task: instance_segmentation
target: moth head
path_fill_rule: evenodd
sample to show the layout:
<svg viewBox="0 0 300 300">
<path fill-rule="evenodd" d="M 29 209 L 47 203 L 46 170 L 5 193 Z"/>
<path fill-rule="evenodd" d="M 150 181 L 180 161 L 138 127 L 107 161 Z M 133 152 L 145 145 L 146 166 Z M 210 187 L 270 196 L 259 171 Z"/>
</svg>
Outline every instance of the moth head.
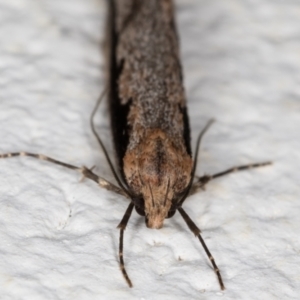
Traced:
<svg viewBox="0 0 300 300">
<path fill-rule="evenodd" d="M 185 190 L 189 183 L 192 166 L 192 159 L 186 152 L 184 148 L 177 144 L 172 140 L 160 129 L 153 129 L 148 131 L 145 139 L 127 152 L 124 158 L 124 172 L 128 186 L 134 195 L 139 195 L 139 200 L 133 200 L 137 210 L 140 215 L 143 208 L 147 227 L 158 229 L 163 227 L 164 220 L 175 212 L 169 213 L 174 207 L 174 198 Z"/>
<path fill-rule="evenodd" d="M 163 223 L 165 218 L 167 218 L 169 210 L 170 210 L 172 203 L 173 192 L 170 188 L 170 178 L 165 184 L 156 185 L 158 184 L 150 184 L 144 186 L 142 190 L 144 198 L 144 202 L 145 218 L 146 226 L 149 228 L 159 229 L 163 227 Z"/>
<path fill-rule="evenodd" d="M 164 219 L 173 217 L 176 212 L 179 201 L 181 198 L 182 193 L 174 197 L 173 192 L 165 191 L 164 197 L 159 198 L 165 201 L 154 201 L 153 191 L 150 185 L 149 188 L 145 191 L 145 200 L 143 195 L 138 196 L 132 198 L 133 204 L 134 202 L 136 212 L 140 215 L 145 217 L 145 223 L 148 228 L 153 228 L 158 229 L 163 227 Z M 168 182 L 168 189 L 170 189 L 169 180 Z"/>
<path fill-rule="evenodd" d="M 170 183 L 169 179 L 167 185 L 165 188 L 162 186 L 153 186 L 149 184 L 143 186 L 141 192 L 142 194 L 138 197 L 133 197 L 132 200 L 135 206 L 137 213 L 145 217 L 145 222 L 147 227 L 150 228 L 159 229 L 163 227 L 164 219 L 169 217 L 169 212 L 172 206 L 172 201 L 171 199 L 172 195 L 172 191 L 170 191 Z"/>
</svg>

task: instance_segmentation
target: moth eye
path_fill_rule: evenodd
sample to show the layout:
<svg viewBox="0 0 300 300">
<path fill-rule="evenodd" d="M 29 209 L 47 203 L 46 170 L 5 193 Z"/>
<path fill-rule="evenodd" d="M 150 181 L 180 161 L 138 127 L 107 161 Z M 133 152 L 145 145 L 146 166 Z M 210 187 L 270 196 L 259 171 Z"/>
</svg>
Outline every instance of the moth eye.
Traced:
<svg viewBox="0 0 300 300">
<path fill-rule="evenodd" d="M 172 210 L 169 210 L 167 217 L 168 218 L 169 218 L 173 217 L 176 212 L 176 209 Z"/>
<path fill-rule="evenodd" d="M 140 207 L 136 205 L 135 204 L 135 209 L 138 214 L 142 216 L 145 216 L 145 212 L 144 209 L 143 209 Z"/>
<path fill-rule="evenodd" d="M 134 204 L 136 212 L 140 215 L 143 216 L 145 216 L 144 207 L 144 199 L 141 197 L 137 198 L 133 198 L 132 200 Z"/>
</svg>

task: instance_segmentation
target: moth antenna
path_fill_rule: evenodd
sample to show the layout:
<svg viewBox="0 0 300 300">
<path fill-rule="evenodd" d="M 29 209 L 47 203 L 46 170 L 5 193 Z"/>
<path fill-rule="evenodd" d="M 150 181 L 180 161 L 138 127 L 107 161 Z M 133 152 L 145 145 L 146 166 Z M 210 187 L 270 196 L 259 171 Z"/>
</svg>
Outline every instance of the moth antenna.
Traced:
<svg viewBox="0 0 300 300">
<path fill-rule="evenodd" d="M 201 140 L 203 136 L 212 124 L 214 121 L 214 119 L 210 119 L 204 128 L 200 133 L 197 139 L 196 147 L 195 152 L 193 168 L 191 174 L 191 178 L 189 183 L 182 197 L 179 202 L 178 207 L 180 207 L 188 196 L 192 187 L 197 165 L 197 160 L 200 147 Z"/>
<path fill-rule="evenodd" d="M 92 131 L 98 142 L 102 150 L 103 151 L 107 161 L 112 172 L 114 177 L 121 188 L 128 196 L 132 196 L 131 195 L 127 188 L 125 188 L 125 187 L 121 181 L 113 165 L 105 147 L 100 137 L 96 131 L 95 129 L 94 122 L 94 118 L 95 114 L 98 109 L 99 106 L 102 101 L 108 90 L 108 88 L 105 88 L 98 99 L 96 104 L 91 114 L 90 120 L 90 124 Z"/>
</svg>

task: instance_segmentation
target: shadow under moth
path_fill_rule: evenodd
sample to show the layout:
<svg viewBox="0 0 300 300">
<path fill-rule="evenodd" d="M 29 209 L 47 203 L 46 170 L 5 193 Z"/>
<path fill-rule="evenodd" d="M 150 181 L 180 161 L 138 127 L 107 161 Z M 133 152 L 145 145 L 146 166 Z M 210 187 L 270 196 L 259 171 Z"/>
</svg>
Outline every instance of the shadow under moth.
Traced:
<svg viewBox="0 0 300 300">
<path fill-rule="evenodd" d="M 202 137 L 213 121 L 210 121 L 199 135 L 196 144 L 194 159 L 192 155 L 189 124 L 179 51 L 178 39 L 174 17 L 174 5 L 172 0 L 109 0 L 108 5 L 108 20 L 106 44 L 107 64 L 107 87 L 99 99 L 91 117 L 92 130 L 104 152 L 117 184 L 112 183 L 94 173 L 92 169 L 74 166 L 40 154 L 21 152 L 2 154 L 0 158 L 27 156 L 51 162 L 80 172 L 85 177 L 94 181 L 101 187 L 112 191 L 129 199 L 128 207 L 118 227 L 120 231 L 119 250 L 119 261 L 121 270 L 128 285 L 132 288 L 132 283 L 126 271 L 123 256 L 123 245 L 124 231 L 134 208 L 138 214 L 144 217 L 147 228 L 159 229 L 163 227 L 165 219 L 170 218 L 178 211 L 189 228 L 199 240 L 215 271 L 221 290 L 225 288 L 219 268 L 201 236 L 200 230 L 183 208 L 186 199 L 213 179 L 237 171 L 268 165 L 270 162 L 259 163 L 235 167 L 215 174 L 196 177 L 197 157 Z M 114 166 L 94 126 L 94 116 L 104 95 L 108 97 L 112 132 L 118 166 Z"/>
</svg>

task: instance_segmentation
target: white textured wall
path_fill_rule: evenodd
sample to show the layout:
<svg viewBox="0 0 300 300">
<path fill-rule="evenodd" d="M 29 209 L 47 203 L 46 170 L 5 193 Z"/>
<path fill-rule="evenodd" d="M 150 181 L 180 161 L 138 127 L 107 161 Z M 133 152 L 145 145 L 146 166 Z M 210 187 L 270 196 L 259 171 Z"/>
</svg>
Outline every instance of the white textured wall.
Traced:
<svg viewBox="0 0 300 300">
<path fill-rule="evenodd" d="M 220 299 L 291 299 L 299 299 L 300 277 L 300 216 L 300 38 L 300 7 L 298 1 L 250 0 L 177 0 L 177 13 L 193 140 L 209 118 L 214 117 L 217 121 L 207 134 L 203 142 L 198 173 L 214 173 L 234 165 L 271 160 L 276 163 L 272 166 L 223 177 L 209 184 L 205 192 L 201 192 L 187 200 L 184 207 L 202 230 L 204 237 L 220 268 L 227 288 L 224 293 L 220 291 L 216 277 L 201 247 L 178 214 L 166 222 L 165 227 L 159 231 L 147 229 L 142 219 L 134 213 L 125 234 L 125 262 L 135 288 L 128 288 L 119 270 L 117 261 L 118 233 L 116 228 L 127 206 L 128 200 L 99 188 L 92 182 L 79 183 L 80 175 L 57 166 L 27 158 L 0 159 L 0 300 L 17 299 L 43 300 L 62 299 Z M 0 152 L 28 151 L 41 153 L 77 165 L 97 166 L 96 171 L 112 181 L 112 177 L 102 154 L 89 129 L 88 119 L 96 99 L 103 87 L 103 58 L 100 50 L 106 6 L 99 0 L 0 0 Z M 108 121 L 103 107 L 98 119 L 103 138 L 111 151 Z"/>
</svg>

